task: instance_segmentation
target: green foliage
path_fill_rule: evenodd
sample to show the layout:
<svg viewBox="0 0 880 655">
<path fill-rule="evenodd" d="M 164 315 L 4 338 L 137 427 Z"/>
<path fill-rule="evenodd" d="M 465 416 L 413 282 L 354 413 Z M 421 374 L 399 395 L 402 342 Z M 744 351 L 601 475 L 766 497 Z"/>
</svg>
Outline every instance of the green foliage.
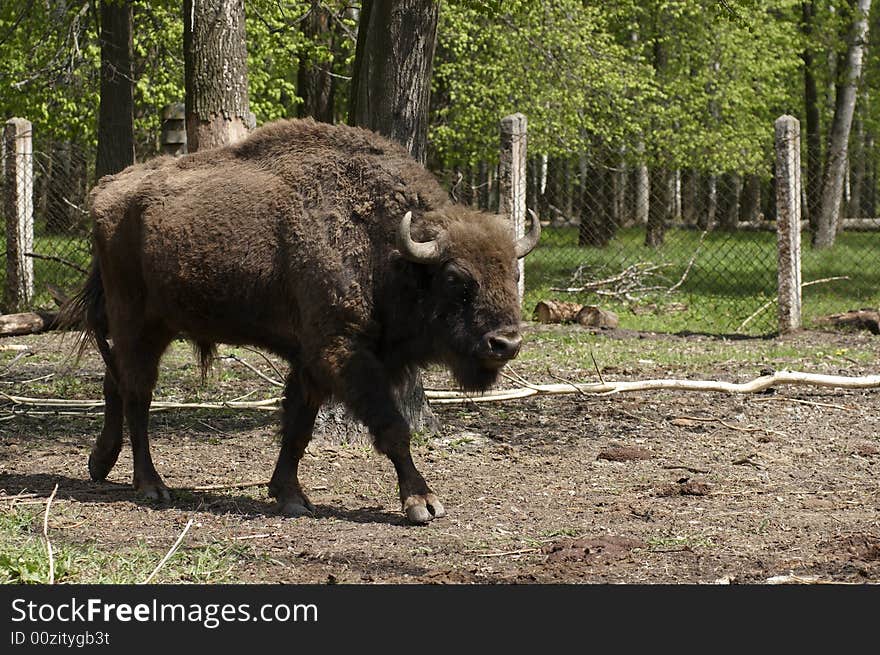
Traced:
<svg viewBox="0 0 880 655">
<path fill-rule="evenodd" d="M 0 118 L 25 117 L 35 124 L 35 137 L 71 141 L 93 150 L 96 144 L 96 122 L 99 99 L 100 45 L 96 2 L 61 0 L 45 1 L 14 0 L 0 3 Z M 246 21 L 251 109 L 260 123 L 294 114 L 301 100 L 296 93 L 297 72 L 301 58 L 327 66 L 341 78 L 347 75 L 353 58 L 355 23 L 342 16 L 343 2 L 323 3 L 334 12 L 333 41 L 305 37 L 301 25 L 312 3 L 307 1 L 247 0 Z M 183 23 L 180 0 L 133 0 L 133 59 L 136 147 L 139 160 L 157 153 L 161 111 L 166 104 L 184 101 Z M 347 92 L 342 84 L 336 93 L 343 101 Z"/>
<path fill-rule="evenodd" d="M 435 79 L 435 106 L 431 136 L 440 160 L 448 166 L 495 160 L 497 120 L 505 114 L 521 110 L 529 119 L 529 149 L 555 156 L 585 152 L 598 144 L 636 156 L 643 141 L 649 160 L 671 166 L 693 166 L 695 161 L 710 171 L 770 172 L 764 168 L 772 141 L 772 122 L 795 95 L 801 43 L 795 25 L 795 1 L 789 0 L 729 5 L 721 10 L 716 0 L 656 0 L 598 5 L 567 0 L 549 3 L 521 2 L 504 3 L 503 10 L 488 12 L 468 1 L 443 4 Z"/>
</svg>

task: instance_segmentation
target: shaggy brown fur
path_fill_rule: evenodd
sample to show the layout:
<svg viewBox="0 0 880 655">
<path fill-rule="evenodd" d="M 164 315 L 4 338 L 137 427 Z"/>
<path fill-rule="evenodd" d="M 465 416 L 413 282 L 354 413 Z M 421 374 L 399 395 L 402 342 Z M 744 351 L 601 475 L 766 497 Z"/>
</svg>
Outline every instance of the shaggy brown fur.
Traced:
<svg viewBox="0 0 880 655">
<path fill-rule="evenodd" d="M 291 362 L 282 418 L 282 449 L 270 488 L 286 513 L 297 514 L 312 508 L 297 481 L 297 464 L 308 442 L 318 406 L 332 394 L 369 427 L 378 449 L 390 457 L 398 473 L 403 507 L 411 520 L 423 523 L 444 510 L 413 465 L 409 451 L 409 430 L 392 400 L 392 389 L 410 367 L 445 362 L 464 388 L 485 389 L 495 381 L 501 365 L 518 351 L 520 314 L 516 291 L 514 244 L 506 224 L 496 216 L 453 205 L 435 179 L 397 145 L 369 131 L 302 120 L 268 124 L 239 144 L 177 158 L 160 158 L 102 179 L 91 195 L 95 256 L 88 282 L 66 310 L 96 342 L 107 364 L 105 425 L 89 459 L 91 477 L 102 480 L 114 464 L 121 448 L 123 416 L 128 421 L 134 456 L 134 486 L 151 498 L 168 498 L 168 492 L 150 461 L 146 416 L 162 352 L 177 334 L 191 339 L 207 366 L 216 343 L 249 344 L 270 350 Z M 396 247 L 397 227 L 407 210 L 413 213 L 412 234 L 415 241 L 439 240 L 442 260 L 428 265 L 408 260 Z"/>
</svg>

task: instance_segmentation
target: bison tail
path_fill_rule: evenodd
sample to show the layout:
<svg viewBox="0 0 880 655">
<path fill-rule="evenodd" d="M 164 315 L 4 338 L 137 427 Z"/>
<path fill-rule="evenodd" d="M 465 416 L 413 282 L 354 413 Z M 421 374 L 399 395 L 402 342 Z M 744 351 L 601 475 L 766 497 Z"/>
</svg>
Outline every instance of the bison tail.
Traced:
<svg viewBox="0 0 880 655">
<path fill-rule="evenodd" d="M 81 290 L 68 300 L 60 310 L 58 318 L 60 329 L 81 330 L 76 350 L 77 361 L 90 343 L 95 343 L 108 369 L 114 377 L 118 380 L 108 338 L 108 328 L 104 290 L 101 273 L 98 263 L 94 261 L 88 276 Z"/>
</svg>

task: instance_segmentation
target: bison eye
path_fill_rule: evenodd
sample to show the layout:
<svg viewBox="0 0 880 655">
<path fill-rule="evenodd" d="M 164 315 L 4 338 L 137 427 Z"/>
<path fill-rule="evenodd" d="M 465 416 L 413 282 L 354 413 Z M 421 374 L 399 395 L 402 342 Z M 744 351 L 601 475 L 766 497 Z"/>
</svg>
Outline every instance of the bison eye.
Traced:
<svg viewBox="0 0 880 655">
<path fill-rule="evenodd" d="M 460 296 L 463 299 L 467 299 L 472 293 L 475 282 L 469 273 L 459 266 L 449 261 L 443 268 L 442 277 L 443 285 L 449 294 Z"/>
</svg>

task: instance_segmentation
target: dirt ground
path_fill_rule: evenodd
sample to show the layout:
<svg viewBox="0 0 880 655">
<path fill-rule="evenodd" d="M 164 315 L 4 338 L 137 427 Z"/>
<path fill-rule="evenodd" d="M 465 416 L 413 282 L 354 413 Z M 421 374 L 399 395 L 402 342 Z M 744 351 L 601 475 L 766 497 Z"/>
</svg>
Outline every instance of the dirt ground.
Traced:
<svg viewBox="0 0 880 655">
<path fill-rule="evenodd" d="M 498 403 L 434 406 L 444 430 L 440 437 L 415 439 L 416 464 L 446 505 L 448 516 L 421 527 L 407 525 L 400 513 L 392 465 L 364 444 L 331 444 L 316 438 L 301 466 L 303 484 L 317 508 L 317 516 L 291 519 L 274 514 L 264 486 L 197 491 L 192 487 L 268 480 L 277 455 L 276 416 L 270 412 L 163 411 L 152 416 L 152 449 L 157 468 L 176 495 L 170 505 L 139 500 L 130 488 L 131 462 L 127 448 L 106 483 L 90 483 L 85 463 L 101 417 L 40 414 L 0 403 L 0 488 L 7 496 L 0 512 L 14 511 L 13 494 L 29 493 L 42 500 L 59 484 L 50 526 L 54 544 L 87 545 L 108 554 L 138 547 L 164 554 L 190 519 L 194 519 L 181 550 L 227 545 L 229 568 L 199 581 L 300 583 L 656 583 L 880 582 L 880 391 L 784 386 L 770 393 L 743 395 L 651 391 L 596 397 L 574 393 Z M 773 340 L 726 340 L 706 336 L 604 335 L 589 337 L 608 352 L 660 341 L 676 358 L 637 359 L 604 367 L 603 377 L 614 380 L 683 377 L 743 381 L 757 376 L 764 365 L 847 375 L 877 374 L 880 336 L 810 332 Z M 2 352 L 2 392 L 21 395 L 60 394 L 59 385 L 41 390 L 33 379 L 59 371 L 56 340 L 51 335 L 2 340 L 31 347 L 34 355 L 14 361 L 15 352 Z M 165 398 L 243 394 L 260 381 L 252 376 L 222 376 L 201 392 L 192 359 L 170 360 L 192 390 L 161 382 L 157 394 Z M 592 362 L 549 360 L 534 356 L 515 366 L 517 373 L 533 382 L 596 381 Z M 68 384 L 70 397 L 97 397 L 101 371 L 96 357 L 87 355 Z M 574 328 L 533 328 L 532 336 L 545 329 L 540 347 L 572 338 Z M 706 350 L 733 353 L 710 364 L 694 364 Z M 834 356 L 800 362 L 797 351 L 819 349 Z M 768 348 L 794 353 L 788 362 L 767 360 Z M 442 373 L 430 372 L 425 386 L 449 385 Z"/>
</svg>

